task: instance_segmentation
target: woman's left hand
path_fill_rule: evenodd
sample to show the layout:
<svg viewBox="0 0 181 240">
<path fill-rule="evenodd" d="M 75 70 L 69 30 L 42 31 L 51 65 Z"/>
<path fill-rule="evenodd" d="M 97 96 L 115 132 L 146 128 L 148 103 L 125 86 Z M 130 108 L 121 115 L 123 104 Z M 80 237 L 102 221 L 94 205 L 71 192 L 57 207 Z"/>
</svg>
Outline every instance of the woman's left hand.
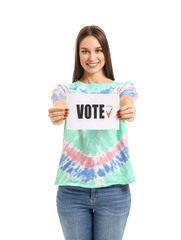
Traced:
<svg viewBox="0 0 181 240">
<path fill-rule="evenodd" d="M 136 111 L 134 104 L 130 103 L 132 104 L 127 104 L 121 107 L 117 112 L 117 117 L 122 120 L 126 120 L 130 122 L 131 122 L 135 119 L 135 115 Z"/>
</svg>

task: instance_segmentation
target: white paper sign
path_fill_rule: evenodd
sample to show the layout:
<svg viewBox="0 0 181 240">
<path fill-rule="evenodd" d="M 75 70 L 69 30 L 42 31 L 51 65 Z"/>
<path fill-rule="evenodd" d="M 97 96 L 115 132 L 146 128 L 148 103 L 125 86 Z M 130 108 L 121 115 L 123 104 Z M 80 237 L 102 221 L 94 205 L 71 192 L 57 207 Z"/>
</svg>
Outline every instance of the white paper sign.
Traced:
<svg viewBox="0 0 181 240">
<path fill-rule="evenodd" d="M 67 106 L 69 109 L 69 114 L 67 118 L 67 129 L 73 130 L 80 129 L 88 129 L 97 130 L 102 129 L 119 130 L 119 120 L 117 117 L 117 112 L 119 109 L 119 94 L 91 94 L 67 93 Z"/>
</svg>

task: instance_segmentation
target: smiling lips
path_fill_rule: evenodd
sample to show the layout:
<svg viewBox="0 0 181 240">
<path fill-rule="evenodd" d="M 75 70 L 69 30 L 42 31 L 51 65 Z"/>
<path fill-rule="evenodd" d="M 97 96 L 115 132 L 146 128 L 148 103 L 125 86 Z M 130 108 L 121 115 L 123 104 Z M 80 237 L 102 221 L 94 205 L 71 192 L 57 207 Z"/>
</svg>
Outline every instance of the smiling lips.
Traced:
<svg viewBox="0 0 181 240">
<path fill-rule="evenodd" d="M 87 65 L 92 68 L 96 67 L 98 64 L 99 63 L 88 63 Z"/>
</svg>

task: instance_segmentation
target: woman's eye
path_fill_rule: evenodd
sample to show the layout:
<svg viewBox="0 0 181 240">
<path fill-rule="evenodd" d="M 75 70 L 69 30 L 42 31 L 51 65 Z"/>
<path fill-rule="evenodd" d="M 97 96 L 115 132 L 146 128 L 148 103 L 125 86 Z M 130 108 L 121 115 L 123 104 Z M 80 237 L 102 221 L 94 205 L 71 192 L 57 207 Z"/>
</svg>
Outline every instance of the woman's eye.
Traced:
<svg viewBox="0 0 181 240">
<path fill-rule="evenodd" d="M 83 50 L 82 53 L 85 54 L 89 52 L 87 50 Z M 98 53 L 103 51 L 101 49 L 97 49 L 96 52 L 98 52 Z"/>
</svg>

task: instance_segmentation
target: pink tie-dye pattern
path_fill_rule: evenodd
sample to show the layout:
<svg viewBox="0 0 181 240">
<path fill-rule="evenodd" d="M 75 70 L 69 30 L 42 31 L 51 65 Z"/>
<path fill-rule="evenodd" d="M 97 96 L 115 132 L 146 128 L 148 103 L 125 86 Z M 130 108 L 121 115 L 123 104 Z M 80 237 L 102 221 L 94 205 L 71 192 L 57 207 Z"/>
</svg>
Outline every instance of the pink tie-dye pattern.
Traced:
<svg viewBox="0 0 181 240">
<path fill-rule="evenodd" d="M 119 153 L 124 147 L 128 145 L 128 142 L 127 135 L 123 137 L 121 142 L 115 145 L 113 149 L 112 150 L 102 154 L 102 156 L 96 157 L 88 157 L 84 155 L 77 150 L 75 148 L 70 146 L 69 144 L 64 142 L 64 146 L 63 153 L 67 155 L 66 156 L 71 158 L 71 160 L 76 162 L 77 163 L 81 166 L 88 168 L 91 168 L 100 166 L 105 164 L 111 161 L 113 157 L 114 157 L 116 153 L 119 154 Z"/>
<path fill-rule="evenodd" d="M 63 87 L 57 87 L 57 88 L 53 90 L 51 98 L 52 101 L 53 99 L 53 95 L 56 94 L 60 93 L 61 91 L 65 93 L 66 94 L 67 93 L 71 93 L 69 90 Z"/>
<path fill-rule="evenodd" d="M 120 94 L 125 90 L 131 90 L 135 93 L 136 97 L 137 100 L 138 96 L 137 92 L 136 92 L 134 87 L 130 86 L 129 87 L 125 86 L 121 88 L 118 90 L 119 95 Z"/>
</svg>

